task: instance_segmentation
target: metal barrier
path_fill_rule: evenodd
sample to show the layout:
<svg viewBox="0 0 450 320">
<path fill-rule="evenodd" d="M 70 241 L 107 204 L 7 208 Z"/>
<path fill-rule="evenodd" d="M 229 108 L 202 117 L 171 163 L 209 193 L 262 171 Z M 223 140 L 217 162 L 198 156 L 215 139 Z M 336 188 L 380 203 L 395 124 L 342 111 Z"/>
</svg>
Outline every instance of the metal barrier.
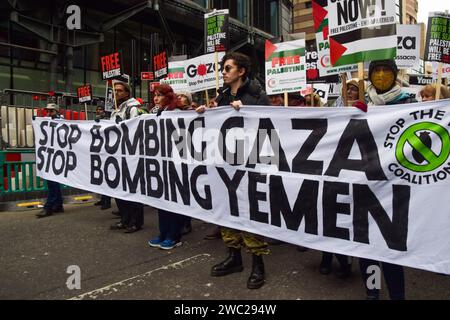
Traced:
<svg viewBox="0 0 450 320">
<path fill-rule="evenodd" d="M 12 193 L 34 191 L 40 191 L 47 190 L 47 185 L 45 180 L 37 176 L 36 175 L 36 162 L 34 159 L 34 149 L 24 150 L 9 150 L 0 151 L 0 174 L 1 178 L 0 183 L 0 193 Z"/>
<path fill-rule="evenodd" d="M 0 134 L 0 150 L 12 148 L 30 148 L 34 147 L 34 137 L 32 125 L 32 120 L 33 116 L 45 116 L 44 109 L 50 96 L 49 93 L 31 91 L 4 89 L 0 94 L 0 125 L 1 129 Z M 69 93 L 58 93 L 56 96 L 58 105 L 60 106 L 60 112 L 65 119 L 72 120 L 95 119 L 95 109 L 101 98 L 95 97 L 93 103 L 86 106 L 78 103 L 78 99 L 76 95 Z M 87 115 L 85 112 L 87 108 Z"/>
</svg>

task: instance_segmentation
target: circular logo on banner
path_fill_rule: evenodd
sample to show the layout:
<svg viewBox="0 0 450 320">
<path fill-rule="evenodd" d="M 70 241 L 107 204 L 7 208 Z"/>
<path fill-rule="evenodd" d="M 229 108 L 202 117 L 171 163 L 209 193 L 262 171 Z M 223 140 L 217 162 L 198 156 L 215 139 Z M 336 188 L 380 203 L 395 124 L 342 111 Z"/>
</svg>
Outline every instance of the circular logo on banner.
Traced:
<svg viewBox="0 0 450 320">
<path fill-rule="evenodd" d="M 269 78 L 268 83 L 269 88 L 273 88 L 277 86 L 277 80 L 275 79 L 270 79 Z"/>
<path fill-rule="evenodd" d="M 320 62 L 322 66 L 323 67 L 325 68 L 330 66 L 330 59 L 329 55 L 325 55 L 321 58 Z"/>
<path fill-rule="evenodd" d="M 447 160 L 450 154 L 450 137 L 448 132 L 445 128 L 438 124 L 430 122 L 421 122 L 413 125 L 407 128 L 400 137 L 397 144 L 395 152 L 396 158 L 399 164 L 405 168 L 415 172 L 430 172 L 435 170 L 444 164 Z"/>
</svg>

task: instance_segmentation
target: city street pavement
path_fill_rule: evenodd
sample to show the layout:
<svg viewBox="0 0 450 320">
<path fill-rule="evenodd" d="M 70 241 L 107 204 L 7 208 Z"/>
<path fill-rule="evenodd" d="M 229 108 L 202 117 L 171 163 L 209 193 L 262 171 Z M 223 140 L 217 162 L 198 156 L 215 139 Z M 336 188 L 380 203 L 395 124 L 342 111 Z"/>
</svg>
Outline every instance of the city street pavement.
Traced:
<svg viewBox="0 0 450 320">
<path fill-rule="evenodd" d="M 357 265 L 357 259 L 353 260 L 353 274 L 348 280 L 339 280 L 334 273 L 325 276 L 318 273 L 321 253 L 316 251 L 298 252 L 293 244 L 272 245 L 272 255 L 265 258 L 267 278 L 266 284 L 260 290 L 248 290 L 245 285 L 251 269 L 251 256 L 244 253 L 244 272 L 216 278 L 210 276 L 211 266 L 221 261 L 225 256 L 226 252 L 221 240 L 202 240 L 210 230 L 212 225 L 197 220 L 193 220 L 193 232 L 183 238 L 183 246 L 167 251 L 148 247 L 147 240 L 157 234 L 157 215 L 154 209 L 145 207 L 145 229 L 133 234 L 125 234 L 120 231 L 110 231 L 109 226 L 117 221 L 109 210 L 102 211 L 90 203 L 66 205 L 64 213 L 41 219 L 35 217 L 37 211 L 9 212 L 0 212 L 0 299 L 171 299 L 208 300 L 227 299 L 236 300 L 253 299 L 311 300 L 366 299 Z M 408 299 L 450 299 L 450 277 L 406 267 L 406 294 Z M 69 290 L 66 285 L 68 277 L 67 268 L 72 265 L 80 266 L 81 273 L 81 289 Z M 387 299 L 383 281 L 382 299 Z"/>
</svg>

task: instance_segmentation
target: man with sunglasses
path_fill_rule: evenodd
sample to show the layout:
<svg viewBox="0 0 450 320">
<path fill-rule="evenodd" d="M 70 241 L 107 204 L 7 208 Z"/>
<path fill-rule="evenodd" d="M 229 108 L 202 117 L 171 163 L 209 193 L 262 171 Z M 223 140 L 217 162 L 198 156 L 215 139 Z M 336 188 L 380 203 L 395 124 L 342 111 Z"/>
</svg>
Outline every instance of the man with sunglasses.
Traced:
<svg viewBox="0 0 450 320">
<path fill-rule="evenodd" d="M 256 81 L 250 81 L 249 76 L 251 63 L 249 57 L 240 53 L 233 52 L 225 55 L 221 62 L 223 78 L 224 78 L 224 87 L 220 89 L 215 104 L 218 106 L 223 106 L 230 105 L 238 111 L 244 105 L 270 105 L 270 101 L 265 93 Z M 236 272 L 241 272 L 243 269 L 241 251 L 241 247 L 245 246 L 252 254 L 253 261 L 251 273 L 246 285 L 250 289 L 257 289 L 263 286 L 265 278 L 265 271 L 262 256 L 269 254 L 268 244 L 261 237 L 245 232 L 222 227 L 221 230 L 222 239 L 229 250 L 229 255 L 224 261 L 212 267 L 211 276 L 224 276 Z"/>
</svg>

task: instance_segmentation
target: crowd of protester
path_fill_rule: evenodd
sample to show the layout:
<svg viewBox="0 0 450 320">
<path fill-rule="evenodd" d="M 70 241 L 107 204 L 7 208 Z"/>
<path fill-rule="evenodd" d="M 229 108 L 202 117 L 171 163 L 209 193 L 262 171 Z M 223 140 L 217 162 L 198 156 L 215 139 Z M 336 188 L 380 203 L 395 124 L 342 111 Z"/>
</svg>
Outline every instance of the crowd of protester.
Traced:
<svg viewBox="0 0 450 320">
<path fill-rule="evenodd" d="M 217 97 L 211 98 L 207 104 L 199 105 L 193 98 L 191 93 L 186 91 L 176 92 L 168 85 L 155 86 L 151 108 L 146 109 L 142 100 L 131 97 L 131 87 L 126 83 L 116 81 L 114 88 L 118 108 L 108 117 L 103 107 L 97 108 L 97 121 L 108 118 L 118 123 L 147 113 L 159 115 L 176 110 L 194 110 L 200 114 L 207 109 L 222 106 L 229 106 L 237 110 L 248 105 L 303 107 L 324 107 L 318 94 L 310 93 L 303 96 L 299 93 L 288 93 L 288 102 L 284 101 L 284 95 L 267 96 L 257 81 L 251 78 L 251 63 L 248 57 L 239 53 L 227 53 L 221 61 L 224 87 L 219 90 Z M 394 105 L 418 102 L 410 94 L 406 93 L 397 80 L 398 70 L 394 60 L 380 60 L 370 62 L 367 82 L 357 78 L 347 79 L 345 89 L 331 107 L 357 107 L 366 111 L 368 106 Z M 252 269 L 247 282 L 248 289 L 257 289 L 265 284 L 265 271 L 263 258 L 270 255 L 269 244 L 276 244 L 280 241 L 241 231 L 212 225 L 211 230 L 204 238 L 209 240 L 221 238 L 228 251 L 227 257 L 221 262 L 211 267 L 211 276 L 219 277 L 243 271 L 243 260 L 241 254 L 242 247 L 252 254 Z M 191 218 L 158 208 L 158 225 L 159 233 L 147 240 L 150 247 L 168 250 L 173 249 L 182 245 L 182 236 L 192 232 Z M 366 286 L 368 275 L 367 271 L 370 266 L 376 265 L 381 267 L 391 299 L 400 300 L 405 299 L 405 284 L 403 266 L 361 258 L 358 259 L 363 285 Z M 122 230 L 127 233 L 133 233 L 141 230 L 144 222 L 143 205 L 139 203 L 116 199 L 120 221 L 111 226 L 111 230 Z M 332 273 L 332 261 L 335 256 L 339 264 L 336 276 L 344 279 L 350 276 L 352 268 L 352 258 L 347 256 L 324 251 L 317 271 L 324 275 Z M 40 218 L 64 211 L 60 188 L 57 182 L 48 181 L 49 193 L 45 209 L 36 216 Z M 450 92 L 446 86 L 427 85 L 418 93 L 421 101 L 435 101 L 436 93 L 440 89 L 440 99 L 450 98 Z M 103 210 L 111 208 L 111 197 L 103 196 L 96 204 Z M 47 110 L 51 117 L 59 118 L 58 105 L 49 103 Z M 379 299 L 379 290 L 366 287 L 368 299 Z M 298 250 L 302 252 L 308 249 L 299 246 Z M 359 96 L 361 91 L 365 93 L 364 97 Z"/>
</svg>

